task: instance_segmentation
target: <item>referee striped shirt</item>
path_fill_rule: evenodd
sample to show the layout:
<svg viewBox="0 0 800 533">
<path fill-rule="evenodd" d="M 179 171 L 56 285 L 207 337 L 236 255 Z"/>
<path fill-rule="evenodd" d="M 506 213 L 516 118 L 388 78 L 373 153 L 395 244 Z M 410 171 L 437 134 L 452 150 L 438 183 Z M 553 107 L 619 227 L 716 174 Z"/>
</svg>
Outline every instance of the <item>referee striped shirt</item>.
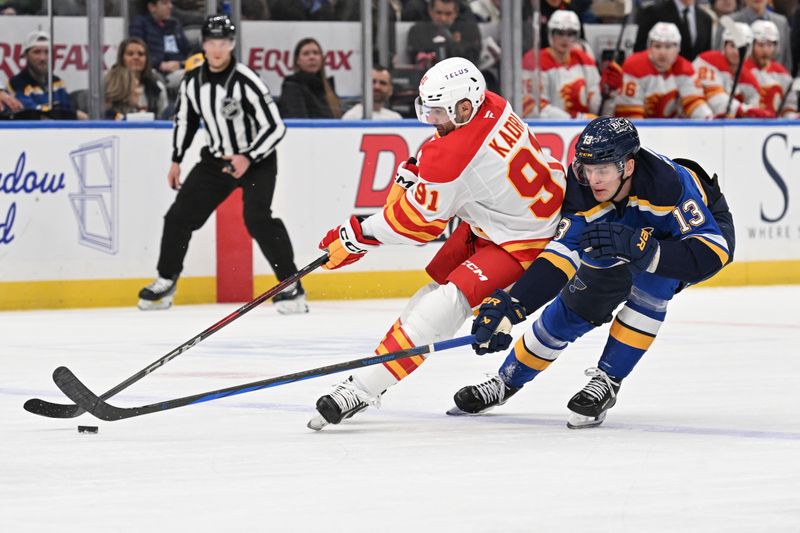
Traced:
<svg viewBox="0 0 800 533">
<path fill-rule="evenodd" d="M 285 133 L 286 129 L 268 88 L 254 71 L 232 58 L 231 64 L 221 73 L 211 73 L 205 63 L 186 74 L 180 85 L 173 130 L 173 161 L 180 163 L 192 142 L 202 119 L 204 124 L 208 148 L 215 157 L 238 154 L 245 155 L 253 161 L 259 161 L 271 154 Z"/>
</svg>

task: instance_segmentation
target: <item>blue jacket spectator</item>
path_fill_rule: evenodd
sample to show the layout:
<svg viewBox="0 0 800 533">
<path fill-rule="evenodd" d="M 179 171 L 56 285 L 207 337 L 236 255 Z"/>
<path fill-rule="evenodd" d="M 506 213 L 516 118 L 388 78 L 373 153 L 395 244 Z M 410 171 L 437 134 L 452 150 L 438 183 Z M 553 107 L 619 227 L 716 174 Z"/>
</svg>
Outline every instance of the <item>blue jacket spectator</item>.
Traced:
<svg viewBox="0 0 800 533">
<path fill-rule="evenodd" d="M 72 111 L 71 101 L 63 81 L 55 75 L 52 76 L 53 82 L 53 103 L 52 108 L 49 106 L 48 83 L 49 53 L 49 35 L 42 31 L 33 31 L 26 38 L 23 54 L 27 67 L 9 80 L 9 86 L 14 95 L 22 104 L 26 110 L 50 111 L 52 109 L 58 109 L 65 111 Z"/>
<path fill-rule="evenodd" d="M 182 26 L 176 19 L 172 18 L 172 0 L 147 0 L 148 14 L 135 16 L 130 25 L 129 34 L 133 37 L 139 37 L 146 43 L 152 65 L 160 72 L 169 78 L 170 74 L 178 72 L 182 78 L 183 63 L 189 55 L 190 47 Z"/>
</svg>

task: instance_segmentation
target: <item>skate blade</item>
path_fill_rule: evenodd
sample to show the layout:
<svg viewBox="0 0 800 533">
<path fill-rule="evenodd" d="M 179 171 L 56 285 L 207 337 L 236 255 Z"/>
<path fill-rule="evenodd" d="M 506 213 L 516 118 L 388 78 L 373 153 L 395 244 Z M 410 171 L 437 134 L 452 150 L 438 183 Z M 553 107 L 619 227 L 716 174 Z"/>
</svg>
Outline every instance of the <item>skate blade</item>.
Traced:
<svg viewBox="0 0 800 533">
<path fill-rule="evenodd" d="M 606 411 L 597 417 L 592 417 L 581 415 L 576 413 L 572 413 L 567 423 L 567 427 L 571 429 L 583 429 L 596 427 L 602 424 L 606 417 Z"/>
<path fill-rule="evenodd" d="M 310 429 L 316 431 L 320 431 L 329 424 L 320 414 L 308 421 L 307 426 Z"/>
<path fill-rule="evenodd" d="M 454 406 L 445 412 L 448 416 L 479 416 L 487 412 L 493 408 L 488 408 L 485 410 L 477 413 L 473 413 L 467 412 L 462 410 L 456 406 Z"/>
<path fill-rule="evenodd" d="M 140 310 L 146 311 L 151 310 L 165 310 L 170 308 L 172 304 L 172 298 L 162 298 L 161 300 L 151 301 L 149 300 L 139 299 L 137 306 Z"/>
</svg>

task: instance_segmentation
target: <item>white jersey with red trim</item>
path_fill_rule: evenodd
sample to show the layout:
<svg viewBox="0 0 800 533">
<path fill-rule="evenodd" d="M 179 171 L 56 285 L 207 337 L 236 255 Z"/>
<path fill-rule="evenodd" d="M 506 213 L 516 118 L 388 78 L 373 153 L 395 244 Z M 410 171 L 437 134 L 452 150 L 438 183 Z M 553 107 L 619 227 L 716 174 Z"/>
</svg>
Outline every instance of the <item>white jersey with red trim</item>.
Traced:
<svg viewBox="0 0 800 533">
<path fill-rule="evenodd" d="M 772 60 L 763 68 L 758 68 L 752 58 L 748 56 L 743 66 L 743 70 L 749 70 L 759 82 L 761 91 L 761 106 L 777 113 L 786 89 L 792 82 L 792 78 L 784 66 L 776 61 Z M 787 98 L 780 116 L 784 118 L 798 118 L 798 100 L 797 91 L 791 91 Z"/>
<path fill-rule="evenodd" d="M 678 56 L 672 67 L 665 73 L 658 72 L 649 59 L 647 49 L 633 54 L 623 63 L 623 86 L 616 100 L 615 115 L 628 118 L 670 118 L 681 117 L 697 119 L 713 118 L 713 112 L 705 101 L 703 91 L 695 78 L 693 66 L 686 58 Z"/>
<path fill-rule="evenodd" d="M 729 96 L 732 89 L 734 76 L 731 72 L 731 68 L 723 52 L 716 50 L 710 50 L 700 54 L 692 63 L 696 74 L 697 79 L 702 86 L 706 101 L 714 113 L 718 117 L 724 116 L 728 105 Z M 730 107 L 730 114 L 734 116 L 739 115 L 752 108 L 760 108 L 760 88 L 758 82 L 751 72 L 743 67 L 737 85 L 736 93 Z"/>
<path fill-rule="evenodd" d="M 566 63 L 559 63 L 549 47 L 540 52 L 540 64 L 542 83 L 540 106 L 540 118 L 587 118 L 587 114 L 598 115 L 601 102 L 599 87 L 600 79 L 599 73 L 594 61 L 587 53 L 577 48 L 573 48 Z M 533 78 L 534 60 L 533 51 L 529 50 L 523 57 L 523 116 L 528 117 L 534 114 L 535 102 L 533 96 Z"/>
<path fill-rule="evenodd" d="M 470 123 L 424 144 L 418 153 L 419 181 L 395 201 L 388 202 L 381 213 L 376 213 L 362 222 L 363 232 L 386 244 L 417 244 L 431 241 L 442 233 L 450 219 L 457 216 L 469 224 L 475 234 L 502 247 L 526 267 L 536 258 L 555 233 L 566 188 L 566 173 L 561 163 L 543 152 L 535 137 L 502 97 L 487 91 L 486 99 Z"/>
</svg>

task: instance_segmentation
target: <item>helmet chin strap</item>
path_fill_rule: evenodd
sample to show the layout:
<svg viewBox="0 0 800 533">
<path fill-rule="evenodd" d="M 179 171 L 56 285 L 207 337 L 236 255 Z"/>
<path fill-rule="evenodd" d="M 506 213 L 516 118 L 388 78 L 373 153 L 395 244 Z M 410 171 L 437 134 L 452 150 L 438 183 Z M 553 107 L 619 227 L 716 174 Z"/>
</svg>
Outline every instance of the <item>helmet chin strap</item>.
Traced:
<svg viewBox="0 0 800 533">
<path fill-rule="evenodd" d="M 631 179 L 632 175 L 627 177 L 624 176 L 624 165 L 622 170 L 621 175 L 620 183 L 616 190 L 613 194 L 610 199 L 611 201 L 615 201 L 616 196 L 619 194 L 625 183 L 627 181 Z"/>
</svg>

